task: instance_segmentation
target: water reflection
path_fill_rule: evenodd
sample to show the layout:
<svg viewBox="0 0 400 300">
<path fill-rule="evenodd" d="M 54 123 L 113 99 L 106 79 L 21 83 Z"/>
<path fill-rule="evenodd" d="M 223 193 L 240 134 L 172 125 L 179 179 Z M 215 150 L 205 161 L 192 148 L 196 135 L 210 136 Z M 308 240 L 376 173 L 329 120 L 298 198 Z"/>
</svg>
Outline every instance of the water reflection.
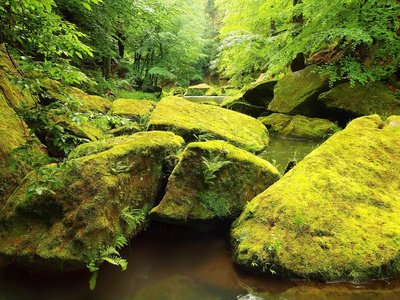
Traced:
<svg viewBox="0 0 400 300">
<path fill-rule="evenodd" d="M 281 173 L 284 170 L 289 160 L 295 158 L 298 162 L 301 160 L 312 151 L 318 147 L 322 142 L 311 141 L 291 139 L 273 136 L 271 136 L 270 141 L 269 147 L 261 153 L 258 156 L 270 162 L 276 166 Z"/>
</svg>

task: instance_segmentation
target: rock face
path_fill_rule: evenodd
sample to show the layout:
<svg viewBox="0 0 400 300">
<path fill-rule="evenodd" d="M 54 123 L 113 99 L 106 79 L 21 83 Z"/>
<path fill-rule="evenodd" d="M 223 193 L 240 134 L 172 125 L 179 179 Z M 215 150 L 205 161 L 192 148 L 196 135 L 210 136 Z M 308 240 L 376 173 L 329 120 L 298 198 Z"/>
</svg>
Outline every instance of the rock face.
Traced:
<svg viewBox="0 0 400 300">
<path fill-rule="evenodd" d="M 314 118 L 308 118 L 304 116 L 298 115 L 293 117 L 288 115 L 275 113 L 265 117 L 260 117 L 259 120 L 268 128 L 271 133 L 276 133 L 282 136 L 301 139 L 314 140 L 321 140 L 326 139 L 341 129 L 334 123 L 324 119 Z"/>
<path fill-rule="evenodd" d="M 145 100 L 123 99 L 118 99 L 113 102 L 110 112 L 111 115 L 116 115 L 133 120 L 137 121 L 141 118 L 148 118 L 157 104 L 153 101 Z"/>
<path fill-rule="evenodd" d="M 171 96 L 162 99 L 157 105 L 151 116 L 149 123 L 149 128 L 155 130 L 164 130 L 171 131 L 178 135 L 182 136 L 186 142 L 192 141 L 201 135 L 207 134 L 210 139 L 220 139 L 228 141 L 241 148 L 257 152 L 262 151 L 267 145 L 269 141 L 268 136 L 268 131 L 260 121 L 245 115 L 229 110 L 214 106 L 194 103 L 178 97 Z"/>
<path fill-rule="evenodd" d="M 292 115 L 304 115 L 308 117 L 318 117 L 322 108 L 322 103 L 318 102 L 318 97 L 320 94 L 329 90 L 329 77 L 321 77 L 318 73 L 315 66 L 310 66 L 300 71 L 295 72 L 280 79 L 276 85 L 274 91 L 274 97 L 268 108 L 270 111 Z"/>
<path fill-rule="evenodd" d="M 185 96 L 205 96 L 210 89 L 212 89 L 212 87 L 206 84 L 198 84 L 200 85 L 190 86 L 189 86 L 186 93 L 185 92 Z"/>
<path fill-rule="evenodd" d="M 273 80 L 270 81 L 258 82 L 253 86 L 247 89 L 247 90 L 243 95 L 243 99 L 249 103 L 255 106 L 258 106 L 267 108 L 269 104 L 272 100 L 274 97 L 274 88 L 277 83 L 277 81 Z"/>
<path fill-rule="evenodd" d="M 280 180 L 264 192 L 253 199 L 233 226 L 231 234 L 235 262 L 242 267 L 258 272 L 274 271 L 280 276 L 320 279 L 324 281 L 351 280 L 360 282 L 371 278 L 383 278 L 397 274 L 400 270 L 399 258 L 400 254 L 400 157 L 398 153 L 400 146 L 398 117 L 391 117 L 385 123 L 376 115 L 359 118 L 351 122 L 346 129 L 334 135 L 291 170 Z"/>
<path fill-rule="evenodd" d="M 182 158 L 174 170 L 168 182 L 166 194 L 160 204 L 152 210 L 150 216 L 155 219 L 172 224 L 202 226 L 209 225 L 218 220 L 232 220 L 240 214 L 248 201 L 263 191 L 280 178 L 279 171 L 268 162 L 248 152 L 221 141 L 209 141 L 207 142 L 198 142 L 189 144 L 185 150 Z"/>
<path fill-rule="evenodd" d="M 356 82 L 353 88 L 350 83 L 346 83 L 338 85 L 328 92 L 322 94 L 318 99 L 326 106 L 327 110 L 332 112 L 332 115 L 347 115 L 355 117 L 372 114 L 377 114 L 383 116 L 388 116 L 396 114 L 400 114 L 400 106 L 393 95 L 383 82 L 375 82 L 369 85 L 362 85 Z"/>
<path fill-rule="evenodd" d="M 266 107 L 262 107 L 253 105 L 245 101 L 242 95 L 236 95 L 238 96 L 228 97 L 220 104 L 221 107 L 242 113 L 250 116 L 256 118 L 258 117 L 267 111 Z"/>
<path fill-rule="evenodd" d="M 143 228 L 143 219 L 151 208 L 164 186 L 163 171 L 163 159 L 182 146 L 183 139 L 169 132 L 146 132 L 114 139 L 106 145 L 96 145 L 91 148 L 85 145 L 87 152 L 78 150 L 79 156 L 87 155 L 77 159 L 75 166 L 58 175 L 64 184 L 55 194 L 44 191 L 40 194 L 34 194 L 30 198 L 26 197 L 27 190 L 35 178 L 34 172 L 28 175 L 0 211 L 0 255 L 11 260 L 32 266 L 38 265 L 54 269 L 71 269 L 83 267 L 98 256 L 100 250 L 114 244 L 119 234 L 129 239 Z"/>
<path fill-rule="evenodd" d="M 0 208 L 12 193 L 29 170 L 28 166 L 19 166 L 16 170 L 11 171 L 8 165 L 13 150 L 25 143 L 25 137 L 29 131 L 25 123 L 18 116 L 15 112 L 14 108 L 21 108 L 26 105 L 29 106 L 34 104 L 34 100 L 29 93 L 20 93 L 17 86 L 12 85 L 11 81 L 12 76 L 6 72 L 9 72 L 15 76 L 19 75 L 9 59 L 0 55 L 0 142 Z"/>
</svg>

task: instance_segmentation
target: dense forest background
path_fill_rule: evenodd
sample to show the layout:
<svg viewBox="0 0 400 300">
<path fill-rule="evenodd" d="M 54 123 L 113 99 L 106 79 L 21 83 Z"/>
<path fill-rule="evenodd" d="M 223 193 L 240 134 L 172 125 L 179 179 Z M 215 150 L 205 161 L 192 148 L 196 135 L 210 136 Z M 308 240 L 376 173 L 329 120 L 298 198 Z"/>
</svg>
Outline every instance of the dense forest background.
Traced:
<svg viewBox="0 0 400 300">
<path fill-rule="evenodd" d="M 332 82 L 343 79 L 365 83 L 376 81 L 398 70 L 400 47 L 399 39 L 400 16 L 400 4 L 394 0 L 336 0 L 332 1 L 288 0 L 281 1 L 171 0 L 39 0 L 9 1 L 1 0 L 0 5 L 0 41 L 18 63 L 20 73 L 26 75 L 17 80 L 21 90 L 28 87 L 32 92 L 43 93 L 42 78 L 53 78 L 66 84 L 81 85 L 90 78 L 98 85 L 91 90 L 103 93 L 114 91 L 121 87 L 154 91 L 167 85 L 181 86 L 185 87 L 209 77 L 229 79 L 232 85 L 240 86 L 255 80 L 262 72 L 271 78 L 290 72 L 290 63 L 296 56 L 305 57 L 306 62 L 321 65 L 321 70 L 330 74 Z M 90 92 L 91 86 L 87 84 L 85 88 Z"/>
</svg>

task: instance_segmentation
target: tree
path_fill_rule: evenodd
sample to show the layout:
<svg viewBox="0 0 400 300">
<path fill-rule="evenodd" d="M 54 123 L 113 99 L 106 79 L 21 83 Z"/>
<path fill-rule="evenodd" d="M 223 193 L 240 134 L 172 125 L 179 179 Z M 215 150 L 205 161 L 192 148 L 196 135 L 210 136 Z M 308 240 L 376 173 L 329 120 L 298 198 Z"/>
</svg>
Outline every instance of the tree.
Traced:
<svg viewBox="0 0 400 300">
<path fill-rule="evenodd" d="M 217 3 L 220 10 L 225 11 L 224 26 L 221 31 L 222 44 L 216 64 L 225 75 L 237 79 L 259 72 L 267 71 L 272 75 L 287 72 L 290 61 L 299 53 L 304 53 L 309 62 L 318 64 L 331 75 L 331 82 L 341 79 L 346 79 L 363 83 L 372 82 L 395 72 L 399 67 L 400 45 L 399 28 L 400 4 L 395 0 L 328 0 L 318 1 L 306 0 L 300 1 L 286 0 L 280 1 L 276 0 L 264 1 L 259 0 L 242 2 L 238 0 L 231 1 L 225 0 L 219 0 Z"/>
</svg>

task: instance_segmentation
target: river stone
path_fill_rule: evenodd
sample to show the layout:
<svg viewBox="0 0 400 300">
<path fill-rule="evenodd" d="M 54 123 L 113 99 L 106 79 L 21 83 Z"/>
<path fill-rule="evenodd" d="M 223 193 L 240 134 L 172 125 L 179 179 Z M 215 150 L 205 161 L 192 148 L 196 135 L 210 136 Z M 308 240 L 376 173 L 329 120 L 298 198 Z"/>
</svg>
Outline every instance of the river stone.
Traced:
<svg viewBox="0 0 400 300">
<path fill-rule="evenodd" d="M 269 130 L 269 132 L 278 134 L 279 135 L 292 138 L 312 140 L 321 140 L 326 139 L 336 132 L 340 130 L 340 127 L 334 123 L 329 121 L 329 120 L 317 118 L 308 118 L 304 116 L 300 115 L 292 116 L 276 113 L 270 115 L 265 117 L 260 117 L 259 119 Z"/>
<path fill-rule="evenodd" d="M 310 117 L 318 117 L 322 108 L 322 104 L 317 100 L 320 94 L 329 90 L 329 76 L 321 76 L 317 71 L 315 66 L 309 66 L 309 67 L 286 76 L 279 80 L 274 89 L 274 97 L 268 107 L 269 111 L 293 115 L 304 115 Z"/>
<path fill-rule="evenodd" d="M 149 123 L 149 129 L 154 130 L 162 130 L 171 131 L 178 135 L 182 136 L 187 142 L 192 141 L 197 137 L 204 134 L 212 135 L 216 139 L 226 140 L 239 147 L 256 152 L 262 151 L 267 145 L 269 141 L 268 135 L 268 131 L 261 122 L 251 117 L 226 109 L 220 107 L 195 103 L 186 100 L 179 97 L 170 96 L 162 99 L 157 105 L 151 116 Z"/>
<path fill-rule="evenodd" d="M 118 99 L 113 102 L 110 112 L 111 115 L 115 115 L 133 120 L 138 121 L 142 118 L 149 118 L 151 113 L 157 104 L 153 101 L 147 100 L 123 99 Z"/>
<path fill-rule="evenodd" d="M 300 162 L 280 180 L 264 192 L 253 199 L 233 225 L 231 233 L 234 260 L 237 265 L 255 272 L 276 273 L 282 277 L 294 277 L 318 279 L 325 281 L 349 280 L 359 282 L 374 278 L 383 278 L 397 275 L 400 270 L 400 185 L 400 128 L 387 126 L 392 120 L 388 123 L 384 122 L 376 115 L 359 118 L 353 121 L 342 131 L 335 134 Z"/>
<path fill-rule="evenodd" d="M 235 147 L 223 141 L 210 141 L 206 142 L 197 142 L 189 144 L 185 150 L 182 158 L 174 170 L 168 182 L 166 194 L 159 205 L 152 210 L 150 214 L 151 218 L 164 222 L 181 225 L 190 225 L 200 227 L 205 227 L 214 223 L 219 220 L 232 220 L 239 216 L 246 204 L 255 196 L 263 191 L 280 178 L 278 170 L 268 162 L 244 150 Z"/>
<path fill-rule="evenodd" d="M 243 95 L 243 99 L 247 102 L 255 106 L 263 107 L 267 108 L 269 104 L 272 100 L 274 97 L 274 88 L 278 81 L 274 80 L 268 80 L 270 81 L 258 82 L 252 85 L 245 91 Z"/>
<path fill-rule="evenodd" d="M 55 194 L 43 191 L 41 195 L 35 194 L 27 198 L 27 189 L 35 177 L 35 173 L 30 173 L 0 211 L 0 255 L 8 260 L 35 267 L 43 267 L 53 269 L 67 269 L 84 268 L 90 261 L 99 256 L 99 251 L 113 245 L 118 235 L 122 235 L 129 239 L 144 228 L 144 218 L 164 189 L 163 166 L 164 158 L 182 146 L 184 140 L 170 132 L 155 132 L 142 132 L 108 141 L 109 145 L 99 149 L 99 153 L 89 154 L 75 160 L 76 165 L 59 175 L 65 186 L 58 189 Z M 85 155 L 81 150 L 80 156 Z"/>
<path fill-rule="evenodd" d="M 323 94 L 319 97 L 319 101 L 324 104 L 331 115 L 336 115 L 339 117 L 344 114 L 344 115 L 352 117 L 357 117 L 365 115 L 375 114 L 375 113 L 381 116 L 387 116 L 400 114 L 400 105 L 396 100 L 393 94 L 383 82 L 376 82 L 365 85 L 355 83 L 353 88 L 350 83 L 344 83 L 336 86 L 329 91 Z"/>
<path fill-rule="evenodd" d="M 200 84 L 193 86 L 189 86 L 186 91 L 185 96 L 205 96 L 210 89 L 212 89 L 212 87 L 208 85 L 203 83 L 204 84 Z"/>
</svg>

